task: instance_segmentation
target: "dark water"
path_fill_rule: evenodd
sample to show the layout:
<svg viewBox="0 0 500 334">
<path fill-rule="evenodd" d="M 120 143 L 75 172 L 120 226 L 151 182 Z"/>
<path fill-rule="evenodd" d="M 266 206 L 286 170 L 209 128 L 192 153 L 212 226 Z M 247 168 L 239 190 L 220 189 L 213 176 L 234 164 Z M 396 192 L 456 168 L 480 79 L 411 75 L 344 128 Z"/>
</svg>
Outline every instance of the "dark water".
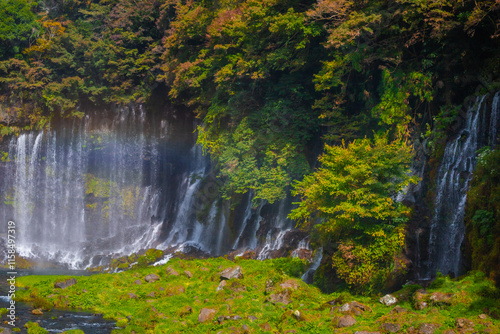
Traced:
<svg viewBox="0 0 500 334">
<path fill-rule="evenodd" d="M 40 326 L 52 333 L 59 333 L 73 329 L 80 329 L 86 334 L 109 334 L 115 328 L 115 321 L 107 320 L 103 319 L 102 316 L 86 312 L 76 312 L 60 310 L 53 310 L 42 315 L 34 315 L 31 313 L 32 307 L 25 303 L 16 302 L 16 317 L 18 318 L 15 323 L 17 327 L 21 329 L 21 333 L 27 333 L 24 325 L 28 322 L 38 322 Z M 6 271 L 0 271 L 0 308 L 9 307 L 8 288 L 8 284 L 7 280 L 8 276 Z M 68 274 L 68 271 L 23 271 L 18 273 L 17 277 L 33 274 L 42 275 L 51 275 Z M 1 316 L 2 327 L 13 328 L 3 322 L 10 321 L 5 314 Z M 87 272 L 70 271 L 72 276 L 79 275 L 88 275 Z"/>
</svg>

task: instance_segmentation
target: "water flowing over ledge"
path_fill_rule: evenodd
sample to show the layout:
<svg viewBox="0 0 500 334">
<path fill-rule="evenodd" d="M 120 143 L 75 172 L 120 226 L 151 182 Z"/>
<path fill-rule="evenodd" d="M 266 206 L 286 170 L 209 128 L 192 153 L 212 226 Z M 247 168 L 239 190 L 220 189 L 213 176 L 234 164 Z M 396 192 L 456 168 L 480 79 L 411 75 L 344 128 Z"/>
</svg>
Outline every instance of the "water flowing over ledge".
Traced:
<svg viewBox="0 0 500 334">
<path fill-rule="evenodd" d="M 149 113 L 140 105 L 101 113 L 89 113 L 82 119 L 53 125 L 51 130 L 25 133 L 10 139 L 8 146 L 8 157 L 0 166 L 3 177 L 0 184 L 3 196 L 0 206 L 0 217 L 3 221 L 14 220 L 19 225 L 17 247 L 21 256 L 36 260 L 56 262 L 72 269 L 78 269 L 108 264 L 111 258 L 129 254 L 150 248 L 168 249 L 172 251 L 193 248 L 211 255 L 221 255 L 233 251 L 256 250 L 258 258 L 264 259 L 283 246 L 283 240 L 293 226 L 287 215 L 290 209 L 291 198 L 285 199 L 273 206 L 263 203 L 254 205 L 251 193 L 246 194 L 236 210 L 236 214 L 231 216 L 230 203 L 219 199 L 216 178 L 212 176 L 209 161 L 195 141 L 193 119 L 170 109 L 161 116 Z"/>
</svg>

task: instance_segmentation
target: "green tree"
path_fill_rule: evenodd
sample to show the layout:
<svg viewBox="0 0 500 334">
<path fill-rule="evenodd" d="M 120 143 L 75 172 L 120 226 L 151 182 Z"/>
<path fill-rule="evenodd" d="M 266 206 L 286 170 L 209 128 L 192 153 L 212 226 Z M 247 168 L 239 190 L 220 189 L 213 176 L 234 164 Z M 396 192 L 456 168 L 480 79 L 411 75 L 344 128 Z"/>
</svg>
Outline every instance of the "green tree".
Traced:
<svg viewBox="0 0 500 334">
<path fill-rule="evenodd" d="M 0 60 L 6 59 L 14 56 L 22 58 L 21 51 L 31 43 L 35 42 L 40 31 L 40 27 L 37 21 L 37 17 L 32 9 L 38 5 L 34 1 L 28 0 L 0 0 Z"/>
<path fill-rule="evenodd" d="M 332 263 L 339 277 L 354 289 L 361 291 L 369 291 L 383 282 L 390 272 L 394 259 L 400 252 L 404 243 L 404 223 L 409 212 L 405 206 L 395 200 L 398 194 L 408 185 L 417 179 L 410 175 L 409 165 L 412 155 L 411 148 L 401 140 L 389 142 L 386 135 L 376 135 L 373 140 L 367 139 L 356 140 L 346 146 L 325 146 L 325 152 L 319 159 L 322 166 L 301 181 L 295 183 L 293 194 L 302 197 L 298 207 L 291 212 L 290 218 L 297 220 L 302 228 L 314 228 L 322 239 L 337 243 L 338 247 L 332 258 Z"/>
</svg>

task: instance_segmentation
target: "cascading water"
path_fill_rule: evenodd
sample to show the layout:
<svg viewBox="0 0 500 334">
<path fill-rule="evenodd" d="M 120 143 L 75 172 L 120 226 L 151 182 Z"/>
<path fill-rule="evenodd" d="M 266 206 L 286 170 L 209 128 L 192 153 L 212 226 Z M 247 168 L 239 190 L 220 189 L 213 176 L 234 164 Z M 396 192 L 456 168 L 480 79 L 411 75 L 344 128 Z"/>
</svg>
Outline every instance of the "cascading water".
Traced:
<svg viewBox="0 0 500 334">
<path fill-rule="evenodd" d="M 0 204 L 0 216 L 5 222 L 12 220 L 16 222 L 18 236 L 17 245 L 20 255 L 40 261 L 56 262 L 70 268 L 82 268 L 107 264 L 111 258 L 129 254 L 150 248 L 168 249 L 172 251 L 194 248 L 213 255 L 221 255 L 233 250 L 259 249 L 258 258 L 266 258 L 270 251 L 282 247 L 284 235 L 293 227 L 287 217 L 289 200 L 283 200 L 266 219 L 270 222 L 269 229 L 259 230 L 264 219 L 260 214 L 265 203 L 252 207 L 252 193 L 246 194 L 239 207 L 241 214 L 229 224 L 231 213 L 231 204 L 218 198 L 216 182 L 210 193 L 210 173 L 209 160 L 195 143 L 194 120 L 171 111 L 162 115 L 147 113 L 141 105 L 99 114 L 90 112 L 81 120 L 62 122 L 45 131 L 24 133 L 9 140 L 7 157 L 0 163 L 2 200 Z M 266 236 L 265 240 L 257 237 L 257 231 Z"/>
<path fill-rule="evenodd" d="M 464 221 L 466 199 L 470 181 L 476 164 L 477 149 L 486 144 L 494 145 L 496 138 L 496 132 L 498 120 L 498 103 L 499 93 L 494 96 L 491 110 L 487 110 L 485 101 L 486 96 L 478 97 L 474 105 L 469 108 L 466 115 L 465 125 L 454 140 L 449 141 L 445 149 L 442 162 L 437 175 L 436 190 L 436 196 L 434 204 L 434 212 L 430 224 L 428 255 L 424 270 L 425 276 L 430 278 L 438 271 L 444 274 L 460 274 L 462 270 L 461 265 L 461 247 L 465 232 Z"/>
</svg>

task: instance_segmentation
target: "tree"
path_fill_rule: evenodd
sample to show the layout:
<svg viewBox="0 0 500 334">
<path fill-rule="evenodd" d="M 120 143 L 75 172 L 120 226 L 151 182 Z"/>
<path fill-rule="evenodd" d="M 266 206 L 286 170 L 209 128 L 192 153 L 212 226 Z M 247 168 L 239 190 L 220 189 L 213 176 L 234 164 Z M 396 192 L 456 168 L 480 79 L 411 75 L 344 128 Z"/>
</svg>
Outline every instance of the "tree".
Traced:
<svg viewBox="0 0 500 334">
<path fill-rule="evenodd" d="M 325 146 L 325 152 L 319 159 L 322 167 L 295 184 L 293 194 L 302 197 L 298 207 L 291 212 L 290 218 L 297 220 L 302 228 L 314 228 L 322 239 L 336 242 L 338 246 L 331 260 L 338 276 L 354 289 L 361 291 L 368 291 L 382 283 L 389 273 L 395 257 L 399 254 L 404 244 L 404 224 L 409 211 L 403 204 L 396 201 L 397 196 L 409 183 L 416 182 L 416 178 L 410 175 L 409 165 L 412 157 L 411 147 L 401 140 L 389 141 L 386 134 L 375 136 L 374 140 L 366 139 L 356 140 L 346 146 Z"/>
<path fill-rule="evenodd" d="M 6 59 L 14 56 L 21 57 L 20 54 L 23 48 L 29 46 L 30 42 L 35 42 L 40 31 L 40 27 L 36 20 L 36 16 L 31 9 L 36 6 L 35 2 L 28 0 L 0 0 L 0 60 Z"/>
</svg>

